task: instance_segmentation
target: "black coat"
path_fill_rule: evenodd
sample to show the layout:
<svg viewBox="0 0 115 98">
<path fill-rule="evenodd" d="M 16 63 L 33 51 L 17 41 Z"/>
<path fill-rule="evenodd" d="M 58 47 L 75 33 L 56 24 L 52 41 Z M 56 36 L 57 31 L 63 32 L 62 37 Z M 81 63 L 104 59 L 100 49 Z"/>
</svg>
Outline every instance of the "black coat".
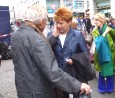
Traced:
<svg viewBox="0 0 115 98">
<path fill-rule="evenodd" d="M 92 24 L 91 26 L 91 22 L 90 18 L 86 18 L 84 21 L 86 29 L 87 27 L 91 28 Z"/>
<path fill-rule="evenodd" d="M 80 54 L 76 54 L 72 55 L 71 59 L 73 60 L 73 65 L 76 70 L 75 74 L 76 72 L 76 77 L 79 81 L 87 83 L 87 81 L 89 81 L 94 79 L 96 75 L 95 76 L 95 71 L 93 67 L 91 65 L 89 61 L 89 57 L 88 53 L 78 53 Z"/>
</svg>

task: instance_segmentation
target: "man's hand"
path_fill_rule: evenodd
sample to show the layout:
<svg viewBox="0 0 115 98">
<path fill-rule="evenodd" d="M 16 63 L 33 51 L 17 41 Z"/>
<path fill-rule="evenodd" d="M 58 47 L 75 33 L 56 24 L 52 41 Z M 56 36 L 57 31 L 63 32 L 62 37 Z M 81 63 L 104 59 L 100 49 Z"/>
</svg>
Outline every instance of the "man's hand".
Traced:
<svg viewBox="0 0 115 98">
<path fill-rule="evenodd" d="M 89 85 L 85 83 L 82 83 L 80 90 L 80 94 L 85 93 L 86 95 L 90 94 L 91 90 Z"/>
</svg>

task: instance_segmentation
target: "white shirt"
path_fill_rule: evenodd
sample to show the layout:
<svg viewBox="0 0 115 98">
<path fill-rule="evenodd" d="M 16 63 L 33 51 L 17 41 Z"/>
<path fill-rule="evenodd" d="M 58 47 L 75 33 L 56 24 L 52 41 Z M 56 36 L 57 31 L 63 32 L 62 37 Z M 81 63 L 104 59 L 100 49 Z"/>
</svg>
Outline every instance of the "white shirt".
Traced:
<svg viewBox="0 0 115 98">
<path fill-rule="evenodd" d="M 63 49 L 63 46 L 65 41 L 66 35 L 60 34 L 59 36 L 61 43 Z"/>
</svg>

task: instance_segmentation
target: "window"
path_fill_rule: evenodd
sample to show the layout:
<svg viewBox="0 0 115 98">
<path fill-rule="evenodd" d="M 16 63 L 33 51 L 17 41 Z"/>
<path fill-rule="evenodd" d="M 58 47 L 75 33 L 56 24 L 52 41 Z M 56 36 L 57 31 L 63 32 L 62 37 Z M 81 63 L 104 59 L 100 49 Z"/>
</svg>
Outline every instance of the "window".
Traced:
<svg viewBox="0 0 115 98">
<path fill-rule="evenodd" d="M 75 1 L 74 4 L 74 9 L 84 9 L 84 2 L 79 2 Z"/>
<path fill-rule="evenodd" d="M 71 6 L 71 2 L 66 2 L 66 7 Z"/>
</svg>

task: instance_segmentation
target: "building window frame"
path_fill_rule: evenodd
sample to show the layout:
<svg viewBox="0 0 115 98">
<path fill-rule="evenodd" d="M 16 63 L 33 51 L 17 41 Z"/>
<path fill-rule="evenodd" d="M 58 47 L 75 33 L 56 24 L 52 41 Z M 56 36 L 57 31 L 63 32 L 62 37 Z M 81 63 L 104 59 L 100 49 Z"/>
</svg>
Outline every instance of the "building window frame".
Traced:
<svg viewBox="0 0 115 98">
<path fill-rule="evenodd" d="M 74 9 L 84 9 L 84 1 L 75 1 L 74 4 Z"/>
</svg>

